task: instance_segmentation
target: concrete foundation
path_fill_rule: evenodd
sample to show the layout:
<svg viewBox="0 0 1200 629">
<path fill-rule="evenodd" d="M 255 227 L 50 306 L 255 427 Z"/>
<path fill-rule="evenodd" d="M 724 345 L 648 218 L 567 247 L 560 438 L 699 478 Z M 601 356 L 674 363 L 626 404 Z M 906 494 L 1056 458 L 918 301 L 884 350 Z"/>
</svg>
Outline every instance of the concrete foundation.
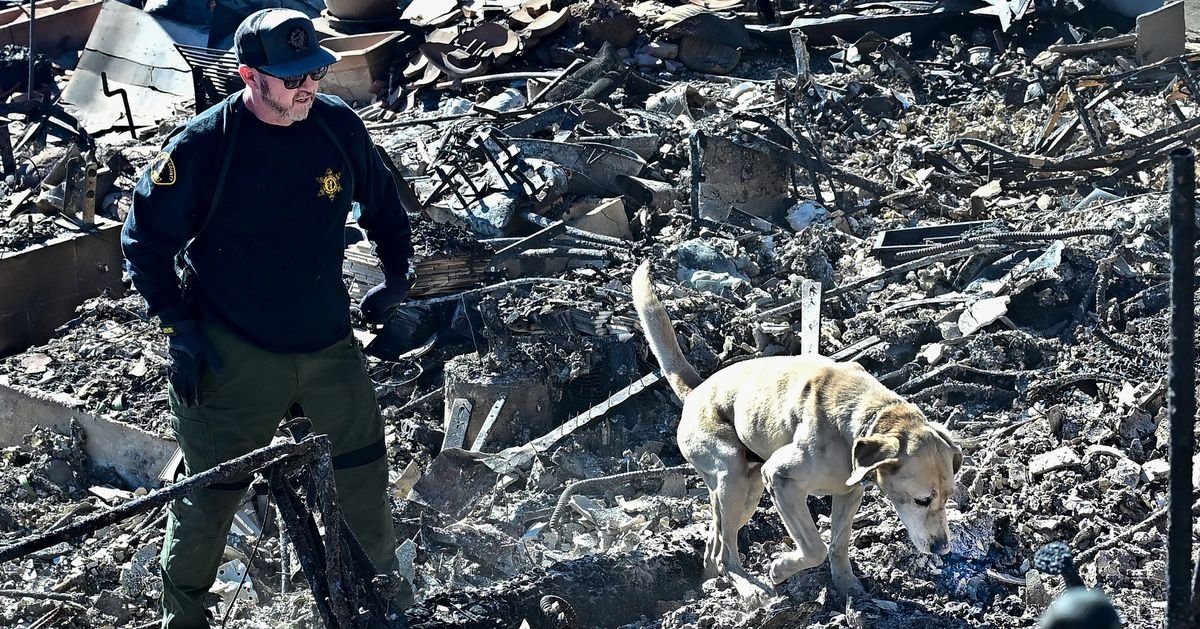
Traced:
<svg viewBox="0 0 1200 629">
<path fill-rule="evenodd" d="M 19 252 L 0 255 L 0 317 L 0 356 L 9 355 L 49 340 L 56 328 L 74 317 L 76 308 L 85 301 L 107 290 L 117 295 L 121 294 L 122 257 L 119 244 L 121 223 L 98 218 L 97 232 L 67 235 Z"/>
<path fill-rule="evenodd" d="M 175 443 L 130 425 L 96 416 L 66 406 L 54 400 L 54 396 L 46 393 L 0 385 L 0 448 L 20 445 L 23 437 L 31 433 L 35 427 L 49 428 L 69 435 L 71 420 L 79 422 L 86 438 L 85 450 L 94 465 L 103 468 L 110 468 L 131 487 L 159 487 L 158 474 L 170 458 L 175 449 Z"/>
<path fill-rule="evenodd" d="M 488 373 L 474 354 L 468 354 L 449 359 L 444 368 L 445 421 L 448 433 L 465 433 L 465 438 L 446 445 L 471 450 L 487 423 L 485 436 L 478 451 L 494 452 L 541 435 L 553 428 L 554 412 L 550 387 L 543 375 L 515 368 L 503 373 Z M 493 408 L 502 397 L 505 401 L 493 418 L 489 420 Z"/>
</svg>

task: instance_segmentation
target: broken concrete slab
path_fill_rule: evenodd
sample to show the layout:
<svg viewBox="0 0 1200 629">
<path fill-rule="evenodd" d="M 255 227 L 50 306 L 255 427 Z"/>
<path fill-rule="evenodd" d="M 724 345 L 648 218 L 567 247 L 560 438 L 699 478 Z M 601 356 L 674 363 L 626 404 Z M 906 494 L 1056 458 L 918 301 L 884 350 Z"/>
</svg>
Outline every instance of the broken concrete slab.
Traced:
<svg viewBox="0 0 1200 629">
<path fill-rule="evenodd" d="M 1037 477 L 1052 471 L 1080 465 L 1082 461 L 1074 449 L 1069 446 L 1065 446 L 1037 455 L 1031 458 L 1028 465 L 1028 471 L 1032 477 Z"/>
<path fill-rule="evenodd" d="M 488 449 L 498 449 L 526 441 L 529 437 L 547 432 L 552 426 L 554 396 L 544 374 L 514 369 L 501 373 L 494 373 L 484 367 L 476 356 L 469 354 L 453 358 L 445 364 L 444 396 L 447 420 L 452 418 L 455 400 L 461 399 L 470 400 L 462 446 L 466 448 L 475 443 L 483 428 L 489 412 L 501 397 L 506 400 L 492 425 L 486 441 Z"/>
<path fill-rule="evenodd" d="M 701 170 L 704 174 L 704 179 L 699 186 L 699 198 L 700 217 L 718 221 L 726 221 L 733 207 L 762 218 L 770 218 L 791 205 L 788 195 L 788 167 L 780 161 L 759 151 L 752 150 L 719 136 L 706 137 L 702 152 Z"/>
<path fill-rule="evenodd" d="M 53 396 L 33 390 L 23 389 L 0 385 L 0 448 L 20 444 L 22 438 L 38 426 L 52 429 L 63 434 L 69 434 L 71 422 L 77 423 L 84 430 L 86 451 L 93 464 L 101 468 L 110 468 L 132 487 L 155 487 L 159 486 L 158 475 L 175 450 L 174 443 L 127 424 L 95 416 L 57 401 Z"/>
<path fill-rule="evenodd" d="M 584 200 L 572 206 L 563 217 L 568 225 L 590 232 L 623 239 L 632 239 L 632 232 L 630 227 L 623 200 L 619 198 L 610 198 L 599 200 Z"/>
</svg>

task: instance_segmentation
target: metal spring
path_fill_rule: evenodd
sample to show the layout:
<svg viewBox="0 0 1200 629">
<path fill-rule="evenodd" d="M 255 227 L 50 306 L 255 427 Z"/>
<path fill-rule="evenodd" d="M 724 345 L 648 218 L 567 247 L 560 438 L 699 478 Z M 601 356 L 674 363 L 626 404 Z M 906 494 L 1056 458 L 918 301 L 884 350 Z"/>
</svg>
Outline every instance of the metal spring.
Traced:
<svg viewBox="0 0 1200 629">
<path fill-rule="evenodd" d="M 557 528 L 560 522 L 566 507 L 572 495 L 592 487 L 638 479 L 643 479 L 663 477 L 671 473 L 692 471 L 690 464 L 671 467 L 640 470 L 602 477 L 575 481 L 567 485 L 557 502 L 549 522 L 549 528 Z"/>
<path fill-rule="evenodd" d="M 1123 352 L 1129 355 L 1156 360 L 1166 360 L 1170 357 L 1169 353 L 1152 348 L 1132 344 L 1114 337 L 1105 332 L 1100 326 L 1096 326 L 1092 331 L 1098 339 Z"/>
<path fill-rule="evenodd" d="M 1112 230 L 1108 228 L 1076 228 L 1078 229 L 1051 231 L 1016 231 L 995 233 L 967 238 L 953 242 L 900 252 L 895 255 L 896 260 L 908 260 L 966 248 L 978 244 L 994 242 L 1029 240 L 1052 240 L 1090 235 L 1112 235 Z"/>
<path fill-rule="evenodd" d="M 540 600 L 540 607 L 543 613 L 552 621 L 553 625 L 559 629 L 576 629 L 579 625 L 577 615 L 573 607 L 570 603 L 561 597 L 554 595 L 545 595 Z"/>
</svg>

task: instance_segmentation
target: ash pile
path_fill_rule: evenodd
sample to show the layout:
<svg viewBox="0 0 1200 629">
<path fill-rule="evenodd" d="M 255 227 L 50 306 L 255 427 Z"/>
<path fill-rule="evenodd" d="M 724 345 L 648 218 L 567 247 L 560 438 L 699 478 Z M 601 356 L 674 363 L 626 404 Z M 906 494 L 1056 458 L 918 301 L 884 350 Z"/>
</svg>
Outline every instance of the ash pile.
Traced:
<svg viewBox="0 0 1200 629">
<path fill-rule="evenodd" d="M 1129 627 L 1161 626 L 1166 610 L 1168 247 L 1168 153 L 1200 138 L 1200 47 L 1193 42 L 1190 4 L 1141 7 L 1132 16 L 1079 2 L 819 3 L 698 0 L 691 4 L 600 0 L 473 4 L 424 0 L 405 5 L 391 66 L 355 105 L 423 208 L 412 216 L 416 253 L 411 299 L 383 327 L 357 329 L 385 416 L 401 564 L 416 598 L 406 617 L 412 627 L 1032 627 L 1064 585 L 1034 566 L 1034 553 L 1048 542 L 1067 542 L 1085 584 L 1104 589 Z M 855 520 L 850 557 L 869 594 L 846 601 L 833 590 L 827 563 L 793 577 L 762 607 L 748 606 L 725 579 L 701 575 L 709 496 L 674 444 L 679 407 L 646 347 L 628 292 L 633 269 L 646 259 L 685 352 L 703 376 L 750 357 L 814 353 L 854 361 L 953 431 L 966 456 L 950 506 L 951 552 L 942 558 L 916 553 L 893 509 L 872 486 Z M 46 339 L 0 358 L 0 391 L 14 398 L 0 412 L 28 417 L 0 431 L 0 546 L 138 499 L 159 485 L 163 456 L 129 463 L 96 439 L 126 433 L 170 455 L 165 344 L 137 295 L 117 283 L 50 327 Z M 69 235 L 123 221 L 134 182 L 167 131 L 190 112 L 181 108 L 138 130 L 48 138 L 38 114 L 12 120 L 0 221 L 0 264 Z M 153 627 L 157 622 L 158 566 L 164 512 L 159 508 L 0 565 L 0 618 L 7 627 Z M 230 627 L 323 626 L 267 495 L 251 495 L 237 519 L 212 598 L 214 612 Z M 739 539 L 746 567 L 756 575 L 792 543 L 766 497 Z M 353 298 L 383 278 L 370 246 L 350 223 L 344 277 Z M 72 190 L 87 184 L 89 165 L 100 171 L 101 191 L 90 211 Z M 830 500 L 812 497 L 809 505 L 822 531 L 829 529 Z M 64 87 L 72 59 L 47 60 Z"/>
</svg>

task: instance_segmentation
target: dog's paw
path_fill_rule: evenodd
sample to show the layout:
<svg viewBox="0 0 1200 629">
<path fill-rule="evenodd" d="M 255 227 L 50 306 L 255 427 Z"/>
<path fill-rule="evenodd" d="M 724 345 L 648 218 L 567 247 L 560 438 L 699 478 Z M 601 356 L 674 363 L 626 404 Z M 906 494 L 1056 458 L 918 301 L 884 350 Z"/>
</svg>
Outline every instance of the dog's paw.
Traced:
<svg viewBox="0 0 1200 629">
<path fill-rule="evenodd" d="M 847 599 L 851 598 L 858 599 L 866 596 L 866 591 L 859 579 L 850 574 L 845 575 L 838 575 L 833 578 L 834 589 L 842 596 Z"/>
<path fill-rule="evenodd" d="M 754 609 L 766 605 L 776 594 L 774 588 L 753 577 L 746 577 L 739 575 L 731 574 L 728 575 L 739 595 L 745 601 L 749 608 Z"/>
<path fill-rule="evenodd" d="M 769 574 L 773 583 L 778 584 L 784 581 L 800 571 L 813 567 L 821 563 L 822 559 L 815 559 L 797 551 L 784 553 L 770 564 Z"/>
</svg>

